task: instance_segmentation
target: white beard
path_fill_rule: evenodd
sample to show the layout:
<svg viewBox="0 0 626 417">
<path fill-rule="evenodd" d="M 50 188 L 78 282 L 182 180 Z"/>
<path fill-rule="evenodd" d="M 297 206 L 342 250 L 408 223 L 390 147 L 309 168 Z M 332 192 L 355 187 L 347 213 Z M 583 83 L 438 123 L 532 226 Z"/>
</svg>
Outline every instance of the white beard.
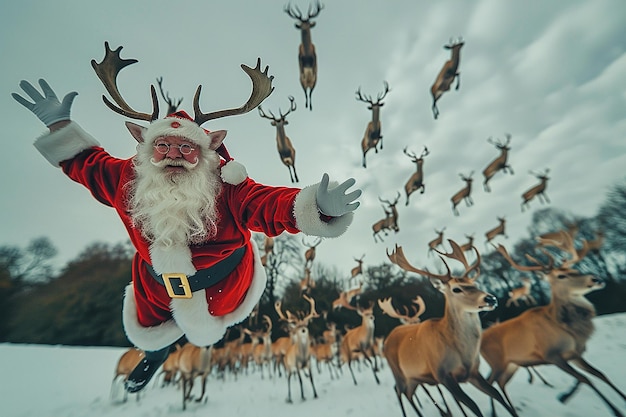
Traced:
<svg viewBox="0 0 626 417">
<path fill-rule="evenodd" d="M 144 236 L 153 246 L 163 248 L 184 247 L 212 239 L 217 233 L 217 224 L 219 220 L 219 214 L 216 210 L 216 201 L 221 191 L 222 184 L 219 174 L 219 156 L 213 151 L 203 149 L 202 154 L 195 165 L 184 161 L 180 163 L 167 159 L 156 164 L 152 159 L 152 146 L 140 143 L 135 161 L 136 179 L 128 184 L 128 205 L 133 226 L 139 228 Z M 166 173 L 163 165 L 181 165 L 187 169 L 182 172 Z"/>
</svg>

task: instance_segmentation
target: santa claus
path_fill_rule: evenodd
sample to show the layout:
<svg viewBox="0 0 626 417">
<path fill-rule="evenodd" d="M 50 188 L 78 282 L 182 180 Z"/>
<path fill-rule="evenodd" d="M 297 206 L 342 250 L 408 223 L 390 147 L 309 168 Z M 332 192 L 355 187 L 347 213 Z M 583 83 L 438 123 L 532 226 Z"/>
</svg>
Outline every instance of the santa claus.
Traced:
<svg viewBox="0 0 626 417">
<path fill-rule="evenodd" d="M 38 80 L 44 95 L 25 80 L 19 84 L 32 101 L 15 93 L 12 97 L 33 112 L 51 131 L 36 140 L 35 146 L 50 163 L 61 168 L 68 177 L 86 187 L 99 202 L 115 208 L 137 251 L 132 262 L 132 280 L 126 290 L 123 308 L 123 325 L 128 338 L 134 345 L 146 351 L 146 356 L 131 374 L 126 384 L 127 391 L 136 392 L 143 388 L 166 358 L 172 345 L 183 337 L 198 346 L 208 346 L 220 340 L 228 327 L 244 320 L 251 312 L 265 290 L 266 278 L 256 247 L 251 239 L 251 231 L 277 236 L 283 232 L 329 237 L 341 236 L 351 222 L 361 190 L 347 191 L 355 183 L 354 179 L 329 186 L 328 174 L 324 174 L 320 183 L 303 189 L 262 185 L 249 178 L 243 166 L 230 158 L 224 146 L 225 131 L 205 131 L 198 120 L 181 111 L 152 121 L 146 128 L 127 121 L 128 129 L 138 142 L 137 155 L 128 159 L 119 159 L 108 154 L 95 139 L 70 118 L 70 109 L 77 92 L 68 93 L 61 102 L 45 80 Z M 256 108 L 272 89 L 246 103 L 248 107 Z"/>
</svg>

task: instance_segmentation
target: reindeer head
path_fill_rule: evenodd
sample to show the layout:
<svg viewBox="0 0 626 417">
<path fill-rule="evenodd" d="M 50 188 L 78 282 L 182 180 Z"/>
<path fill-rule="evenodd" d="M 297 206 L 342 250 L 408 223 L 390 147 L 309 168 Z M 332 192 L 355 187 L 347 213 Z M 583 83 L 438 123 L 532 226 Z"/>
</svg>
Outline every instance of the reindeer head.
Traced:
<svg viewBox="0 0 626 417">
<path fill-rule="evenodd" d="M 356 92 L 357 97 L 355 98 L 358 100 L 369 104 L 368 109 L 372 110 L 375 107 L 379 108 L 383 106 L 384 104 L 382 101 L 387 94 L 390 90 L 389 85 L 386 80 L 384 83 L 384 91 L 378 94 L 375 102 L 370 94 L 369 96 L 361 94 L 361 88 L 360 86 Z"/>
<path fill-rule="evenodd" d="M 390 261 L 408 272 L 413 272 L 430 278 L 431 282 L 435 287 L 444 294 L 451 308 L 454 308 L 469 312 L 492 311 L 497 305 L 497 298 L 481 290 L 476 286 L 475 281 L 479 275 L 480 255 L 476 248 L 472 247 L 476 255 L 475 263 L 470 266 L 460 246 L 450 238 L 448 241 L 452 248 L 452 252 L 445 253 L 435 249 L 439 255 L 447 271 L 445 274 L 435 274 L 425 269 L 416 268 L 409 263 L 404 254 L 401 246 L 396 245 L 395 249 L 391 254 L 387 252 L 388 257 Z M 460 275 L 453 275 L 444 257 L 456 260 L 463 264 L 465 271 Z"/>
<path fill-rule="evenodd" d="M 289 124 L 286 118 L 287 114 L 288 116 L 291 112 L 296 110 L 296 105 L 294 96 L 287 96 L 290 102 L 290 106 L 287 112 L 283 114 L 281 109 L 279 107 L 279 113 L 280 117 L 276 117 L 271 111 L 268 111 L 269 115 L 265 113 L 260 105 L 258 106 L 258 110 L 261 117 L 271 120 L 271 126 L 283 126 Z"/>
</svg>

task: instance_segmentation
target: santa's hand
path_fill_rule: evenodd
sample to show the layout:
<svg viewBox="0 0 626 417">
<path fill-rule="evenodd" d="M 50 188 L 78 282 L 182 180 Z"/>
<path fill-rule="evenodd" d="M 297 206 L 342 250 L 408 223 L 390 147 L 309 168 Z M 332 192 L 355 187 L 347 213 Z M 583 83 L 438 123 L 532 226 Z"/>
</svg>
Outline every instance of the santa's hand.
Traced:
<svg viewBox="0 0 626 417">
<path fill-rule="evenodd" d="M 361 204 L 356 200 L 362 192 L 359 188 L 351 192 L 347 193 L 347 189 L 355 184 L 355 179 L 351 178 L 339 185 L 329 190 L 328 188 L 329 182 L 329 178 L 328 174 L 324 173 L 316 193 L 316 201 L 320 212 L 325 215 L 333 217 L 339 217 L 347 213 L 354 211 Z"/>
<path fill-rule="evenodd" d="M 30 110 L 48 127 L 59 121 L 70 121 L 70 111 L 72 103 L 78 92 L 70 92 L 64 97 L 62 102 L 59 101 L 55 93 L 44 79 L 40 79 L 39 84 L 45 96 L 42 96 L 40 92 L 32 85 L 28 81 L 22 80 L 19 85 L 24 91 L 33 101 L 32 103 L 18 94 L 12 92 L 12 97 L 26 108 Z"/>
</svg>

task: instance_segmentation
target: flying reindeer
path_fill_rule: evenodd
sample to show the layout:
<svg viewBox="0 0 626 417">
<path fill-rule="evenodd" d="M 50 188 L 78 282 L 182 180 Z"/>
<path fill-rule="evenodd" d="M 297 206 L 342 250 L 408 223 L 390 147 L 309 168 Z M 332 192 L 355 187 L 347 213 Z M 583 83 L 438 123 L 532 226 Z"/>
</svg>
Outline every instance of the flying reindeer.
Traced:
<svg viewBox="0 0 626 417">
<path fill-rule="evenodd" d="M 314 240 L 313 244 L 306 243 L 304 239 L 302 239 L 302 243 L 303 245 L 308 247 L 308 249 L 306 250 L 304 255 L 305 259 L 305 267 L 310 268 L 315 258 L 316 254 L 316 248 L 322 241 L 323 240 L 319 237 L 318 237 Z"/>
<path fill-rule="evenodd" d="M 523 203 L 521 203 L 521 207 L 522 213 L 534 197 L 538 197 L 541 203 L 549 203 L 550 201 L 548 197 L 545 192 L 547 185 L 549 168 L 547 168 L 544 173 L 537 173 L 530 171 L 528 172 L 533 175 L 540 180 L 540 183 L 532 187 L 522 194 Z"/>
<path fill-rule="evenodd" d="M 487 141 L 501 151 L 500 155 L 496 158 L 483 170 L 484 180 L 483 184 L 485 191 L 490 192 L 491 190 L 488 184 L 490 180 L 497 172 L 501 170 L 505 173 L 508 171 L 511 175 L 514 174 L 513 170 L 507 161 L 508 157 L 508 151 L 511 149 L 509 145 L 511 138 L 511 134 L 506 134 L 506 141 L 502 142 L 498 140 L 494 142 L 490 136 Z"/>
<path fill-rule="evenodd" d="M 390 90 L 388 84 L 385 80 L 384 85 L 384 91 L 378 94 L 375 102 L 371 96 L 366 96 L 362 95 L 360 86 L 356 93 L 358 100 L 369 104 L 368 109 L 372 110 L 372 119 L 367 126 L 361 144 L 363 157 L 362 162 L 363 167 L 366 168 L 366 153 L 372 148 L 377 154 L 378 150 L 379 143 L 382 151 L 383 146 L 381 130 L 382 128 L 380 120 L 380 109 L 384 104 L 382 101 Z"/>
<path fill-rule="evenodd" d="M 260 105 L 258 106 L 258 110 L 261 117 L 271 120 L 271 125 L 276 127 L 276 140 L 279 156 L 284 165 L 288 168 L 292 184 L 299 181 L 297 175 L 295 167 L 295 150 L 288 136 L 286 135 L 284 127 L 288 122 L 286 118 L 291 112 L 296 110 L 295 100 L 293 96 L 289 96 L 290 106 L 289 110 L 284 115 L 280 109 L 279 110 L 280 117 L 277 118 L 270 110 L 269 112 L 269 116 L 265 113 Z"/>
<path fill-rule="evenodd" d="M 428 244 L 429 247 L 428 256 L 430 256 L 432 251 L 437 251 L 437 247 L 441 245 L 443 241 L 443 234 L 446 228 L 445 227 L 440 230 L 435 230 L 435 234 L 436 232 L 438 236 L 435 239 L 431 240 Z"/>
<path fill-rule="evenodd" d="M 354 258 L 358 265 L 351 270 L 351 276 L 350 280 L 354 279 L 354 278 L 360 274 L 362 274 L 362 269 L 363 261 L 365 254 L 363 254 L 360 259 Z"/>
<path fill-rule="evenodd" d="M 505 227 L 506 221 L 504 217 L 497 217 L 498 221 L 499 221 L 499 225 L 490 230 L 485 233 L 486 238 L 485 245 L 487 246 L 495 237 L 499 235 L 503 235 L 506 238 L 508 238 L 505 231 Z"/>
<path fill-rule="evenodd" d="M 466 186 L 455 194 L 453 196 L 451 199 L 453 213 L 458 216 L 459 213 L 456 207 L 463 199 L 468 207 L 473 205 L 473 201 L 470 194 L 471 194 L 472 176 L 474 171 L 472 171 L 468 176 L 464 176 L 461 172 L 459 175 L 466 184 Z"/>
<path fill-rule="evenodd" d="M 298 56 L 300 79 L 300 83 L 303 89 L 305 96 L 305 108 L 312 110 L 312 101 L 311 96 L 317 80 L 317 59 L 315 46 L 312 42 L 311 35 L 311 29 L 317 24 L 309 19 L 316 18 L 324 6 L 317 0 L 314 7 L 310 4 L 308 9 L 307 16 L 303 17 L 302 13 L 296 5 L 293 10 L 290 4 L 284 7 L 284 11 L 292 18 L 298 21 L 294 26 L 301 31 L 301 44 L 299 45 Z"/>
<path fill-rule="evenodd" d="M 398 213 L 396 207 L 401 195 L 398 191 L 396 199 L 392 202 L 388 200 L 384 200 L 379 197 L 379 200 L 383 203 L 387 204 L 388 209 L 383 205 L 383 210 L 385 211 L 386 217 L 382 219 L 377 222 L 372 226 L 373 232 L 374 241 L 376 242 L 378 237 L 382 243 L 383 239 L 379 235 L 380 232 L 383 232 L 387 237 L 388 233 L 388 230 L 393 230 L 396 234 L 399 230 L 398 221 Z"/>
<path fill-rule="evenodd" d="M 405 185 L 406 201 L 405 205 L 408 206 L 409 202 L 409 197 L 411 194 L 419 189 L 422 195 L 425 191 L 425 185 L 423 181 L 423 166 L 424 160 L 422 159 L 430 153 L 425 145 L 424 149 L 418 158 L 415 153 L 407 151 L 407 147 L 405 147 L 403 151 L 405 155 L 409 156 L 412 162 L 416 163 L 416 172 L 413 173 Z"/>
<path fill-rule="evenodd" d="M 460 86 L 460 74 L 458 71 L 460 56 L 460 48 L 464 45 L 464 41 L 460 38 L 455 41 L 450 40 L 449 45 L 444 45 L 444 49 L 447 49 L 451 51 L 451 58 L 445 62 L 434 83 L 431 87 L 431 92 L 433 100 L 432 109 L 434 118 L 438 119 L 439 111 L 436 104 L 445 91 L 449 91 L 452 84 L 456 77 L 457 83 L 455 89 L 458 90 Z"/>
</svg>

